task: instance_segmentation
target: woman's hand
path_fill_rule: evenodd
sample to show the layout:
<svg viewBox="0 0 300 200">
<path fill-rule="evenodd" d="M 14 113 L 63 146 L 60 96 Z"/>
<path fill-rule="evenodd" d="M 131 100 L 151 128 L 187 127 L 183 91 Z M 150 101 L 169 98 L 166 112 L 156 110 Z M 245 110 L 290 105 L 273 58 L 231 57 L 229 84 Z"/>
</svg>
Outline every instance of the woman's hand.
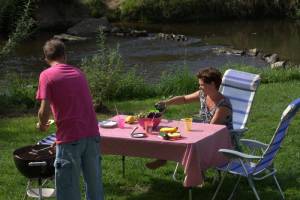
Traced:
<svg viewBox="0 0 300 200">
<path fill-rule="evenodd" d="M 155 108 L 160 112 L 161 112 L 165 111 L 166 107 L 166 102 L 164 101 L 159 101 L 161 102 L 157 102 L 155 105 Z"/>
</svg>

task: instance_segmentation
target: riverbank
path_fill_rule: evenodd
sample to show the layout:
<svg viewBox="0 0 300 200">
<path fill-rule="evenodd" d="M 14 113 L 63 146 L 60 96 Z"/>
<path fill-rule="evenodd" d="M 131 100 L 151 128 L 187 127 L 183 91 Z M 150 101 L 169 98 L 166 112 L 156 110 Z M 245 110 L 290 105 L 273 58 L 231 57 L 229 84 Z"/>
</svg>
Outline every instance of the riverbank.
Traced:
<svg viewBox="0 0 300 200">
<path fill-rule="evenodd" d="M 166 166 L 154 171 L 147 169 L 144 164 L 151 159 L 136 158 L 126 157 L 126 177 L 122 177 L 121 156 L 104 155 L 102 158 L 103 180 L 106 199 L 114 199 L 123 200 L 127 199 L 144 200 L 161 200 L 172 199 L 177 200 L 188 199 L 188 191 L 182 187 L 182 183 L 173 181 L 171 175 L 175 167 L 175 162 L 169 162 Z M 55 131 L 53 126 L 47 133 L 40 133 L 35 129 L 36 115 L 33 114 L 20 117 L 0 119 L 0 147 L 1 151 L 0 164 L 0 189 L 1 199 L 19 200 L 23 197 L 28 179 L 20 174 L 14 164 L 12 154 L 14 150 L 20 147 L 35 143 L 49 134 Z M 300 81 L 289 81 L 282 83 L 262 83 L 259 88 L 256 95 L 247 126 L 249 130 L 246 134 L 246 138 L 256 139 L 267 143 L 269 142 L 279 121 L 280 115 L 289 102 L 300 96 L 299 86 L 300 88 Z M 296 115 L 295 120 L 289 128 L 288 133 L 276 158 L 277 178 L 280 183 L 287 200 L 294 200 L 300 199 L 300 191 L 299 170 L 300 162 L 298 158 L 298 154 L 300 145 L 299 122 L 300 124 L 299 115 Z M 115 103 L 121 113 L 136 112 L 153 108 L 154 103 L 160 99 L 158 98 L 143 100 L 136 100 L 112 102 L 108 105 L 113 111 Z M 278 199 L 280 196 L 272 179 L 270 178 L 256 183 L 258 192 L 262 199 Z M 213 175 L 211 171 L 206 174 L 206 181 L 203 187 L 193 188 L 193 199 L 210 199 L 217 186 L 212 183 Z M 163 118 L 174 119 L 179 119 L 198 110 L 198 104 L 194 104 L 189 106 L 179 106 L 169 107 Z M 243 181 L 238 189 L 236 199 L 253 200 L 254 196 L 251 189 L 246 182 Z M 218 197 L 220 199 L 226 199 L 229 195 L 236 180 L 236 177 L 228 176 Z M 103 120 L 108 118 L 116 113 L 108 115 L 98 115 L 98 120 Z M 181 167 L 179 173 L 179 178 L 183 178 L 183 171 Z M 82 186 L 82 199 L 85 199 Z M 47 185 L 53 187 L 53 182 Z"/>
<path fill-rule="evenodd" d="M 131 20 L 147 22 L 178 22 L 197 21 L 222 19 L 220 20 L 229 19 L 252 19 L 275 18 L 299 18 L 299 10 L 297 1 L 289 0 L 281 1 L 263 0 L 259 1 L 253 0 L 248 1 L 232 0 L 228 0 L 225 2 L 221 0 L 217 1 L 195 0 L 174 0 L 170 1 L 160 0 L 142 0 L 138 1 L 134 0 L 123 0 L 119 7 L 118 13 L 119 11 L 121 20 Z"/>
</svg>

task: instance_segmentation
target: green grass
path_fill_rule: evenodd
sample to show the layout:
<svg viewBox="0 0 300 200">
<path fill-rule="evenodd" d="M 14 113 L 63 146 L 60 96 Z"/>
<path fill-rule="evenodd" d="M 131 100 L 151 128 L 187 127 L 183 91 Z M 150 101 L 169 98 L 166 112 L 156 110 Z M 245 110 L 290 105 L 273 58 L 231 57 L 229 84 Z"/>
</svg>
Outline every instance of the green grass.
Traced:
<svg viewBox="0 0 300 200">
<path fill-rule="evenodd" d="M 188 193 L 186 189 L 182 187 L 182 183 L 173 181 L 171 175 L 175 166 L 175 162 L 168 162 L 167 166 L 154 171 L 148 169 L 143 165 L 150 159 L 128 157 L 126 160 L 126 177 L 122 178 L 121 161 L 121 157 L 104 155 L 102 160 L 103 178 L 106 199 L 129 199 L 133 200 L 138 199 L 154 200 L 173 199 L 188 199 Z M 30 144 L 33 144 L 50 133 L 54 132 L 54 127 L 46 133 L 41 133 L 35 130 L 36 117 L 31 115 L 21 116 L 23 117 L 11 118 L 0 118 L 0 200 L 16 200 L 21 198 L 25 191 L 27 179 L 18 172 L 13 162 L 12 152 L 16 148 Z M 254 138 L 265 142 L 269 142 L 279 121 L 283 109 L 294 99 L 300 97 L 300 81 L 288 81 L 290 82 L 261 84 L 257 93 L 250 117 L 248 123 L 249 130 L 246 135 L 247 138 Z M 298 114 L 290 127 L 282 147 L 278 154 L 275 164 L 278 170 L 277 176 L 285 194 L 287 200 L 300 199 L 300 136 L 299 134 L 300 114 Z M 148 99 L 141 101 L 136 101 L 110 102 L 109 105 L 112 111 L 115 103 L 120 113 L 135 113 L 153 108 L 154 103 L 159 99 Z M 257 188 L 262 199 L 279 199 L 280 197 L 271 178 L 265 180 L 257 183 Z M 174 119 L 178 119 L 187 115 L 197 112 L 198 104 L 169 107 L 164 117 Z M 206 183 L 202 188 L 193 188 L 193 195 L 194 199 L 210 199 L 217 186 L 212 184 L 212 171 L 209 171 Z M 236 199 L 252 200 L 254 197 L 251 190 L 244 180 L 238 190 Z M 230 176 L 226 179 L 221 191 L 217 199 L 226 199 L 230 193 L 231 189 L 234 185 L 235 177 Z M 98 115 L 99 120 L 111 117 L 108 115 Z M 182 177 L 182 170 L 179 175 Z"/>
</svg>

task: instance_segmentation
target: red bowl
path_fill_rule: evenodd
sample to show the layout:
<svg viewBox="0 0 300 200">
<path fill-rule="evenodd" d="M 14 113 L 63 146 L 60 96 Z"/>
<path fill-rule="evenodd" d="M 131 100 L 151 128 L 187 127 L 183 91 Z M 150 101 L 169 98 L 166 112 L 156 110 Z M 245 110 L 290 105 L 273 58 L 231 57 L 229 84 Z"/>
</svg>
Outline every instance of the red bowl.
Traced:
<svg viewBox="0 0 300 200">
<path fill-rule="evenodd" d="M 160 116 L 159 118 L 152 118 L 154 119 L 150 118 L 142 118 L 138 119 L 138 121 L 139 125 L 145 129 L 145 121 L 153 121 L 153 128 L 155 128 L 160 124 L 161 120 Z"/>
</svg>

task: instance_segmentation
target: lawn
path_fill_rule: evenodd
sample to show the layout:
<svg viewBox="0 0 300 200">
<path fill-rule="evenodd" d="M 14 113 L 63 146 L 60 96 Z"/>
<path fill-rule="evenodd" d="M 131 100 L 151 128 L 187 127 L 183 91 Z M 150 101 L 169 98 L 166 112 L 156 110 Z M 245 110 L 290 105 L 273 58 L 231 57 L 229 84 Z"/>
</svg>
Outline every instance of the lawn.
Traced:
<svg viewBox="0 0 300 200">
<path fill-rule="evenodd" d="M 154 171 L 146 168 L 144 164 L 151 159 L 137 158 L 126 158 L 126 173 L 125 177 L 122 176 L 121 163 L 121 156 L 109 156 L 105 155 L 102 160 L 103 178 L 106 199 L 129 199 L 133 200 L 138 199 L 160 200 L 167 199 L 188 199 L 188 193 L 187 189 L 183 188 L 181 182 L 174 182 L 171 177 L 173 171 L 175 166 L 175 162 L 168 162 L 167 166 Z M 14 200 L 21 199 L 24 194 L 27 182 L 27 179 L 18 172 L 14 164 L 12 154 L 14 149 L 30 144 L 34 144 L 39 140 L 55 130 L 53 126 L 47 133 L 41 133 L 35 130 L 36 115 L 27 115 L 13 118 L 0 118 L 0 200 Z M 300 97 L 300 82 L 294 81 L 288 82 L 263 84 L 259 87 L 248 123 L 249 130 L 246 135 L 246 138 L 251 138 L 258 139 L 264 142 L 269 142 L 279 121 L 281 113 L 288 104 L 294 99 Z M 278 170 L 277 177 L 282 187 L 287 199 L 300 199 L 300 132 L 299 127 L 300 121 L 300 117 L 298 114 L 290 127 L 282 147 L 277 156 L 275 164 Z M 134 113 L 153 108 L 154 103 L 159 99 L 149 99 L 142 101 L 134 101 L 112 102 L 109 105 L 112 111 L 115 103 L 120 113 Z M 212 184 L 213 170 L 209 170 L 205 184 L 202 188 L 198 187 L 193 189 L 193 199 L 210 199 L 215 191 L 216 184 Z M 272 179 L 270 178 L 257 183 L 257 189 L 262 199 L 279 199 L 280 195 L 276 189 Z M 191 114 L 197 112 L 198 104 L 193 105 L 175 106 L 167 110 L 164 117 L 171 119 L 178 119 Z M 236 194 L 236 199 L 250 200 L 255 198 L 251 190 L 246 181 L 243 181 Z M 217 199 L 226 199 L 230 193 L 236 177 L 231 176 L 226 179 L 220 194 Z M 112 115 L 98 115 L 99 120 L 106 119 Z M 182 178 L 182 169 L 180 172 Z"/>
</svg>

